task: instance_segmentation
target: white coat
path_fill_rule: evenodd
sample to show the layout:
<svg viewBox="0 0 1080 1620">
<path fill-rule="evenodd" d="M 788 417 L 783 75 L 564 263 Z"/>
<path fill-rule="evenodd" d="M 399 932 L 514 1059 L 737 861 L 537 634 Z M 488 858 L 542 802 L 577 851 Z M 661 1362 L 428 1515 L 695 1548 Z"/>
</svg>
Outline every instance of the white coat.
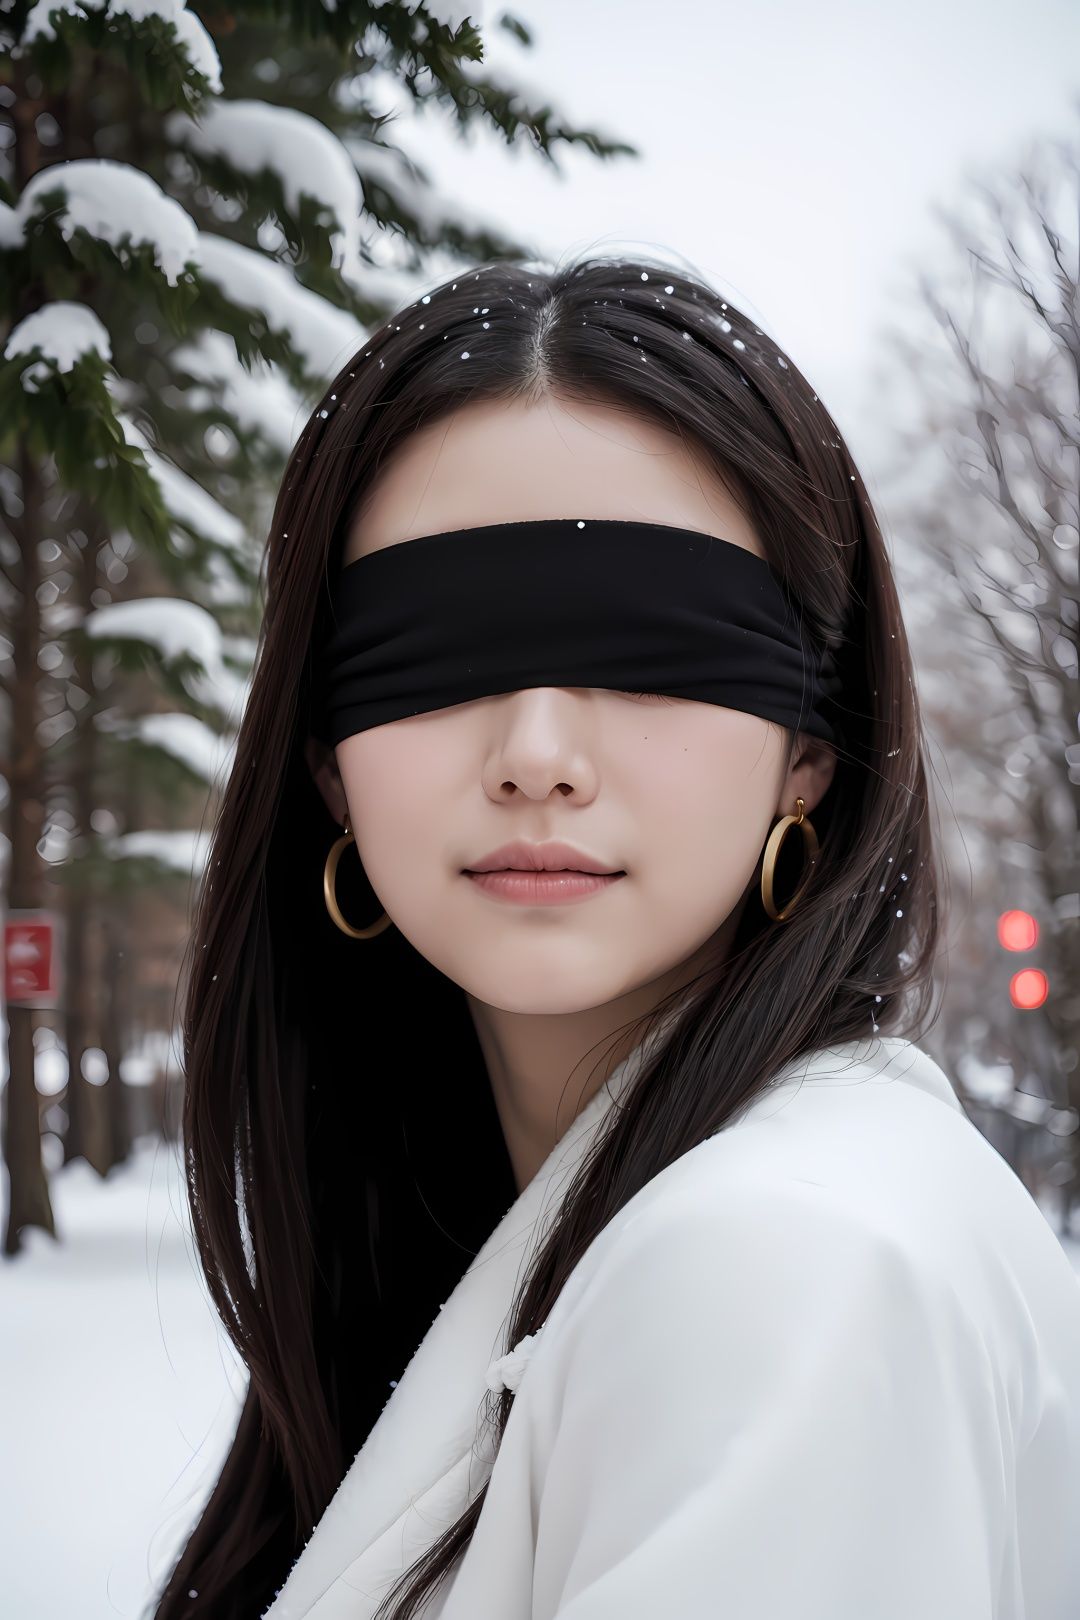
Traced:
<svg viewBox="0 0 1080 1620">
<path fill-rule="evenodd" d="M 511 1298 L 562 1188 L 662 1026 L 626 1059 L 584 1109 L 491 1234 L 439 1312 L 271 1606 L 264 1620 L 368 1620 L 396 1577 L 450 1525 L 491 1476 L 474 1536 L 422 1620 L 1049 1620 L 1080 1618 L 1080 1288 L 1058 1239 L 1019 1178 L 969 1120 L 942 1069 L 914 1043 L 893 1037 L 845 1043 L 799 1059 L 731 1123 L 660 1172 L 609 1222 L 578 1263 L 540 1331 L 504 1355 Z M 517 1390 L 494 1465 L 489 1386 Z"/>
</svg>

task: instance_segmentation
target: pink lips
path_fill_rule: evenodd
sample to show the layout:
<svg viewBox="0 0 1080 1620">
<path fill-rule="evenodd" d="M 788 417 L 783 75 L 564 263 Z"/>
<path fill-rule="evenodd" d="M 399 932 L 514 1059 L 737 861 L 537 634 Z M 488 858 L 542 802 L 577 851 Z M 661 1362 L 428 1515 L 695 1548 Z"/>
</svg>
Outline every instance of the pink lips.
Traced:
<svg viewBox="0 0 1080 1620">
<path fill-rule="evenodd" d="M 556 905 L 583 899 L 619 882 L 626 873 L 599 874 L 568 870 L 551 871 L 493 870 L 466 873 L 471 883 L 498 898 L 522 905 Z"/>
<path fill-rule="evenodd" d="M 597 857 L 566 842 L 555 840 L 535 844 L 516 839 L 479 858 L 463 871 L 472 883 L 495 897 L 524 905 L 555 905 L 583 899 L 613 884 L 627 874 Z"/>
</svg>

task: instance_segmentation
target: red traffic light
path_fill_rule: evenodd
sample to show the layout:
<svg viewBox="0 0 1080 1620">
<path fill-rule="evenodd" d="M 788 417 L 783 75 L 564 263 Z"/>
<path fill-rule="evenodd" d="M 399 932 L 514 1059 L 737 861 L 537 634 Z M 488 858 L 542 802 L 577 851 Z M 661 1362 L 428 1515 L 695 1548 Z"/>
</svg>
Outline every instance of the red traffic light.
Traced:
<svg viewBox="0 0 1080 1620">
<path fill-rule="evenodd" d="M 1033 1010 L 1043 1005 L 1048 997 L 1048 979 L 1041 969 L 1026 968 L 1014 974 L 1010 981 L 1010 997 L 1013 1005 L 1022 1010 Z"/>
<path fill-rule="evenodd" d="M 1038 925 L 1035 918 L 1028 912 L 1021 910 L 1009 910 L 999 916 L 997 924 L 997 934 L 999 942 L 1003 948 L 1013 951 L 1025 951 L 1034 947 L 1038 938 Z"/>
</svg>

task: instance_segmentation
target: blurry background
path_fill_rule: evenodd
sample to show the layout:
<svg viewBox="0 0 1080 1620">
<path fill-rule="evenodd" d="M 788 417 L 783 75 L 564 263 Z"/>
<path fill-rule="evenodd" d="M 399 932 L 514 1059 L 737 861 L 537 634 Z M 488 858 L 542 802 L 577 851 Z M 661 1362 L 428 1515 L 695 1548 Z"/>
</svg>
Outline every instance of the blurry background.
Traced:
<svg viewBox="0 0 1080 1620">
<path fill-rule="evenodd" d="M 180 954 L 258 635 L 260 551 L 285 457 L 326 380 L 384 316 L 475 259 L 520 254 L 548 263 L 589 252 L 644 251 L 708 279 L 784 347 L 818 390 L 861 466 L 885 528 L 915 651 L 952 902 L 939 967 L 941 1014 L 922 1044 L 945 1066 L 972 1118 L 1024 1181 L 1073 1257 L 1080 1253 L 1080 767 L 1077 605 L 1080 139 L 1080 12 L 1062 1 L 910 0 L 902 9 L 847 3 L 547 0 L 530 7 L 221 0 L 42 0 L 4 5 L 0 42 L 0 810 L 4 940 L 0 1306 L 0 1559 L 11 1619 L 139 1617 L 209 1491 L 243 1392 L 243 1373 L 212 1313 L 189 1240 L 176 1134 L 181 1081 L 175 1032 Z"/>
</svg>

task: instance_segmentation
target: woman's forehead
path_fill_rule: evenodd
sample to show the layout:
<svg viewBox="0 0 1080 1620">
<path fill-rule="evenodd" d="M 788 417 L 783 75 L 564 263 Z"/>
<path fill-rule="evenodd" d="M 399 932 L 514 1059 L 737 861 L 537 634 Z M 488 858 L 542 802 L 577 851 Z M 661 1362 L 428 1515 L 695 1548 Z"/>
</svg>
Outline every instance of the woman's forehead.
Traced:
<svg viewBox="0 0 1080 1620">
<path fill-rule="evenodd" d="M 474 401 L 441 420 L 425 425 L 395 447 L 361 500 L 349 528 L 341 560 L 342 567 L 370 552 L 424 535 L 504 522 L 571 517 L 652 522 L 717 534 L 761 556 L 765 552 L 750 520 L 703 453 L 672 431 L 612 404 L 544 399 L 537 401 Z"/>
</svg>

